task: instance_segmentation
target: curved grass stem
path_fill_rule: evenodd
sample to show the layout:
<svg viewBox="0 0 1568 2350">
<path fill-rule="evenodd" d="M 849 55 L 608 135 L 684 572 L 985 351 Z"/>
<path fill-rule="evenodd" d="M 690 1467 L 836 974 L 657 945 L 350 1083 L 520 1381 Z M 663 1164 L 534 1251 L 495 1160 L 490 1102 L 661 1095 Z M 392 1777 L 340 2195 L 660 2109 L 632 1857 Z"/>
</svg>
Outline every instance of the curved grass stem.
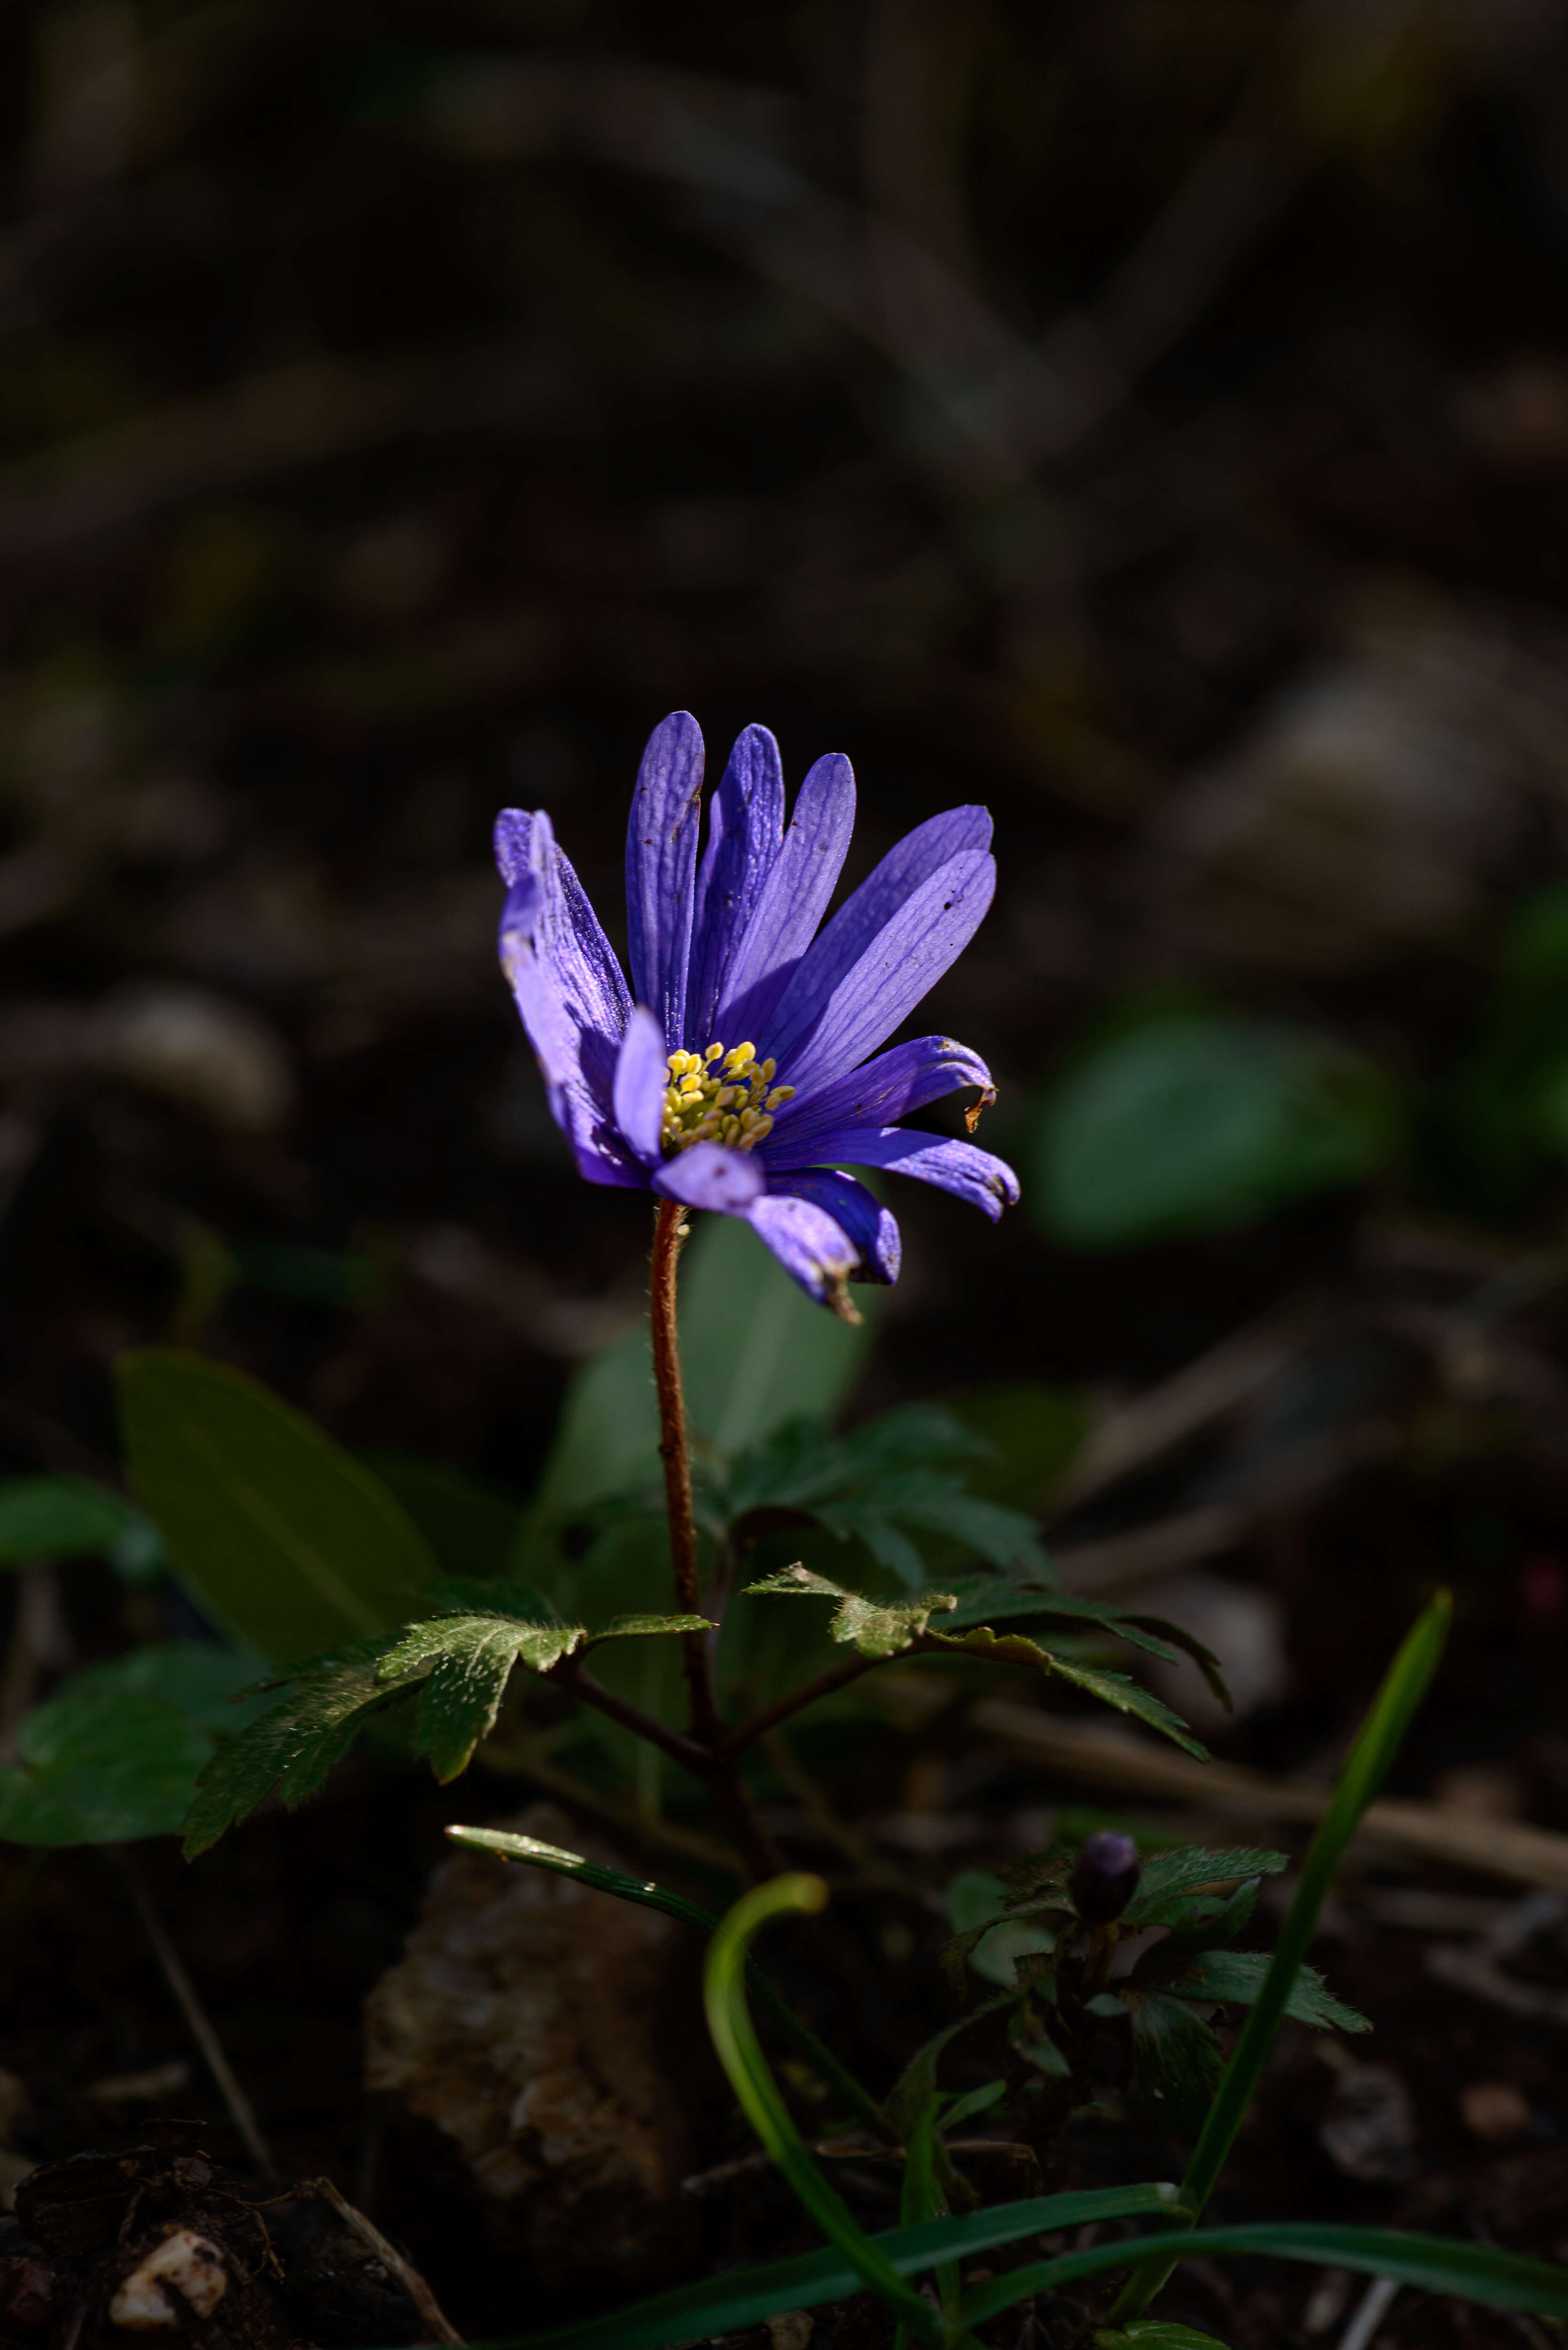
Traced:
<svg viewBox="0 0 1568 2350">
<path fill-rule="evenodd" d="M 704 1999 L 710 2032 L 732 2088 L 753 2129 L 823 2232 L 861 2278 L 918 2340 L 940 2345 L 949 2338 L 940 2315 L 899 2273 L 878 2246 L 867 2237 L 818 2168 L 795 2128 L 755 2037 L 745 1994 L 750 1939 L 769 1918 L 789 1912 L 815 1913 L 826 1904 L 827 1891 L 820 1877 L 793 1873 L 751 1890 L 727 1913 L 710 1944 L 704 1972 Z"/>
</svg>

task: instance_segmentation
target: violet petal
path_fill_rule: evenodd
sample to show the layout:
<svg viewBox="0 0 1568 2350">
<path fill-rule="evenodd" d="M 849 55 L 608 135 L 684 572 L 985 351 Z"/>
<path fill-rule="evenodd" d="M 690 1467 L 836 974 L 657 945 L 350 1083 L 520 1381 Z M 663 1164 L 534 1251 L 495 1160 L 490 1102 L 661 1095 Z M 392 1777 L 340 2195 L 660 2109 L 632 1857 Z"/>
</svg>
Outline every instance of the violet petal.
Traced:
<svg viewBox="0 0 1568 2350">
<path fill-rule="evenodd" d="M 775 1134 L 769 1145 L 770 1160 L 782 1165 L 792 1163 L 778 1154 L 778 1145 L 794 1146 L 836 1126 L 885 1126 L 956 1090 L 976 1087 L 987 1097 L 994 1093 L 991 1074 L 980 1056 L 953 1038 L 933 1035 L 907 1042 L 783 1106 L 775 1116 Z"/>
<path fill-rule="evenodd" d="M 639 1186 L 647 1180 L 615 1129 L 612 1113 L 613 1073 L 631 1006 L 620 969 L 571 867 L 556 847 L 547 816 L 534 816 L 526 830 L 527 866 L 509 890 L 499 930 L 501 960 L 544 1076 L 552 1115 L 573 1145 L 582 1173 L 595 1182 Z"/>
<path fill-rule="evenodd" d="M 858 1250 L 834 1217 L 812 1200 L 772 1191 L 757 1199 L 748 1212 L 748 1221 L 786 1272 L 819 1304 L 831 1304 L 846 1280 L 858 1269 Z"/>
<path fill-rule="evenodd" d="M 896 1219 L 863 1183 L 836 1169 L 801 1170 L 769 1182 L 769 1196 L 804 1199 L 826 1212 L 854 1244 L 861 1260 L 855 1277 L 862 1281 L 889 1284 L 897 1282 L 901 1263 L 901 1237 Z"/>
<path fill-rule="evenodd" d="M 765 1188 L 765 1173 L 754 1156 L 710 1142 L 693 1144 L 662 1163 L 651 1179 L 654 1191 L 694 1207 L 744 1216 Z"/>
<path fill-rule="evenodd" d="M 801 785 L 777 856 L 763 880 L 743 932 L 734 941 L 723 991 L 714 1014 L 714 1035 L 728 1045 L 759 1039 L 765 1032 L 774 1007 L 809 947 L 836 887 L 853 831 L 856 790 L 850 763 L 840 754 L 829 754 L 815 763 Z"/>
<path fill-rule="evenodd" d="M 500 875 L 510 888 L 528 869 L 530 829 L 533 818 L 526 811 L 510 808 L 500 811 L 495 819 L 493 835 L 495 861 Z"/>
<path fill-rule="evenodd" d="M 894 1031 L 968 944 L 988 909 L 994 888 L 995 866 L 988 852 L 971 849 L 950 859 L 909 895 L 822 1003 L 811 1028 L 781 1058 L 781 1076 L 804 1095 L 816 1083 L 856 1066 Z"/>
<path fill-rule="evenodd" d="M 626 884 L 630 979 L 637 1000 L 654 1008 L 670 1050 L 683 1041 L 687 977 L 693 913 L 693 889 L 703 769 L 703 747 L 700 731 L 691 714 L 677 711 L 656 726 L 645 750 L 633 798 L 627 839 Z"/>
<path fill-rule="evenodd" d="M 992 820 L 984 807 L 967 806 L 946 811 L 924 822 L 898 842 L 839 910 L 808 950 L 776 1007 L 765 1035 L 757 1040 L 759 1052 L 782 1060 L 792 1045 L 813 1027 L 831 994 L 903 904 L 936 871 L 966 850 L 989 848 Z"/>
<path fill-rule="evenodd" d="M 613 1078 L 613 1107 L 615 1124 L 637 1157 L 647 1166 L 656 1165 L 661 1158 L 663 1107 L 670 1075 L 662 1034 L 654 1014 L 640 1004 L 632 1011 L 619 1051 Z"/>
<path fill-rule="evenodd" d="M 782 765 L 776 742 L 768 728 L 752 724 L 737 738 L 718 788 L 709 802 L 709 837 L 697 879 L 687 1002 L 687 1042 L 699 1051 L 718 1035 L 715 1020 L 734 946 L 745 930 L 765 879 L 779 853 L 784 827 L 784 792 Z"/>
<path fill-rule="evenodd" d="M 969 1142 L 940 1138 L 909 1128 L 857 1128 L 844 1127 L 805 1139 L 798 1147 L 815 1165 L 880 1167 L 945 1190 L 981 1209 L 994 1222 L 1004 1205 L 1015 1205 L 1019 1196 L 1018 1178 L 1005 1161 Z M 764 1160 L 774 1180 L 788 1180 L 791 1173 L 792 1138 L 774 1134 L 762 1145 Z"/>
</svg>

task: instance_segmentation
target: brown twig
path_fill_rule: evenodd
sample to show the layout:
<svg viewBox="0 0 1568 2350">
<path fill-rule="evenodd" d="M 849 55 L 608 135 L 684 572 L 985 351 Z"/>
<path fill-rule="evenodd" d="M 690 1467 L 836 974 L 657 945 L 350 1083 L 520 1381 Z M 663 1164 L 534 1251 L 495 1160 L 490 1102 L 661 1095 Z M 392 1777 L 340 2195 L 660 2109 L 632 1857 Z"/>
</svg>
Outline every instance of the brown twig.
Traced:
<svg viewBox="0 0 1568 2350">
<path fill-rule="evenodd" d="M 607 1689 L 572 1657 L 565 1657 L 541 1677 L 557 1681 L 579 1699 L 704 1779 L 711 1770 L 711 1748 L 667 1726 L 651 1714 Z"/>
<path fill-rule="evenodd" d="M 889 1659 L 856 1655 L 782 1696 L 722 1735 L 716 1751 L 720 1756 L 730 1757 L 765 1735 L 806 1706 L 851 1684 L 870 1670 Z"/>
<path fill-rule="evenodd" d="M 330 2180 L 323 2177 L 308 2183 L 331 2204 L 348 2226 L 404 2288 L 424 2324 L 430 2340 L 448 2345 L 450 2350 L 463 2350 L 464 2339 L 445 2314 L 422 2273 L 410 2263 L 359 2210 L 347 2200 Z"/>
<path fill-rule="evenodd" d="M 209 2069 L 233 2122 L 256 2170 L 265 2178 L 276 2178 L 277 2167 L 249 2100 L 238 2080 L 153 1902 L 135 1855 L 125 1846 L 106 1846 L 101 1847 L 124 1875 L 157 1964 Z"/>
<path fill-rule="evenodd" d="M 984 1700 L 972 1710 L 972 1723 L 1021 1758 L 1106 1786 L 1185 1801 L 1257 1818 L 1316 1821 L 1333 1800 L 1331 1789 L 1273 1778 L 1248 1767 L 1218 1761 L 1204 1762 L 1137 1736 L 1107 1728 L 1087 1728 L 1000 1698 Z M 1520 1822 L 1473 1817 L 1415 1800 L 1379 1798 L 1367 1807 L 1357 1828 L 1356 1843 L 1412 1854 L 1568 1893 L 1568 1835 Z"/>
</svg>

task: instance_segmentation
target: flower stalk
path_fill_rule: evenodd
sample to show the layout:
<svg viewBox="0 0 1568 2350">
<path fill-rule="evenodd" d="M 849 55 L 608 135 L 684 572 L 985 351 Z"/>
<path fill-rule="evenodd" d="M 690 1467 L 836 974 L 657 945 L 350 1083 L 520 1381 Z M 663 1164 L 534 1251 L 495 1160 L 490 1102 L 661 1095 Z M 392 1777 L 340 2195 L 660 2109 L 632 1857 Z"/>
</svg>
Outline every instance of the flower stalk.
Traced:
<svg viewBox="0 0 1568 2350">
<path fill-rule="evenodd" d="M 656 1211 L 650 1283 L 650 1333 L 673 1578 L 679 1611 L 694 1615 L 702 1613 L 702 1591 L 678 1332 L 677 1279 L 680 1253 L 689 1230 L 682 1203 L 662 1201 Z M 784 1865 L 778 1848 L 744 1785 L 715 1698 L 707 1634 L 689 1631 L 681 1635 L 682 1663 L 688 1695 L 690 1737 L 680 1742 L 682 1759 L 704 1779 L 719 1814 L 755 1879 L 775 1877 Z"/>
<path fill-rule="evenodd" d="M 689 1230 L 682 1204 L 662 1201 L 656 1211 L 650 1286 L 651 1349 L 660 1428 L 659 1452 L 662 1464 L 673 1575 L 678 1608 L 687 1615 L 701 1611 L 701 1576 L 685 1406 L 679 1350 L 676 1299 L 679 1256 Z M 689 1632 L 680 1637 L 692 1738 L 710 1747 L 716 1744 L 722 1731 L 714 1699 L 705 1634 Z"/>
</svg>

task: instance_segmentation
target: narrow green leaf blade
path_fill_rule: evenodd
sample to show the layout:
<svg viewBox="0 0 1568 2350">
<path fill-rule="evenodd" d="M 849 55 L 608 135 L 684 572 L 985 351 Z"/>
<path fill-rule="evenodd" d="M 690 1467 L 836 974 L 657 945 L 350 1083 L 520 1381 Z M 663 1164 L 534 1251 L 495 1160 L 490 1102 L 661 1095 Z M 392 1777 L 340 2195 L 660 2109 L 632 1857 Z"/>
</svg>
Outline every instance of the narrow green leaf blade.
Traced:
<svg viewBox="0 0 1568 2350">
<path fill-rule="evenodd" d="M 632 1903 L 651 1908 L 711 1934 L 721 1921 L 713 1913 L 650 1881 L 634 1878 L 619 1871 L 519 1833 L 450 1825 L 444 1833 L 459 1845 L 545 1869 Z"/>
<path fill-rule="evenodd" d="M 648 2350 L 739 2331 L 781 2310 L 815 2307 L 858 2292 L 861 2281 L 840 2253 L 828 2249 L 712 2277 L 587 2321 L 545 2333 L 509 2337 L 490 2350 Z M 900 2275 L 919 2274 L 944 2260 L 967 2258 L 1032 2235 L 1106 2220 L 1173 2212 L 1177 2191 L 1168 2185 L 1140 2186 L 1053 2195 L 888 2231 L 872 2239 Z"/>
<path fill-rule="evenodd" d="M 1262 2074 L 1341 1858 L 1363 1813 L 1383 1783 L 1442 1656 L 1453 1608 L 1447 1590 L 1438 1593 L 1402 1643 L 1363 1723 L 1309 1850 L 1261 1992 L 1246 2020 L 1206 2119 L 1182 2185 L 1185 2202 L 1200 2213 L 1213 2190 Z M 1174 2263 L 1150 2264 L 1125 2286 L 1111 2315 L 1123 2322 L 1142 2314 Z"/>
<path fill-rule="evenodd" d="M 164 1536 L 172 1563 L 207 1615 L 239 1642 L 275 1663 L 290 1663 L 402 1624 L 438 1573 L 434 1558 L 405 1512 L 367 1468 L 266 1388 L 235 1370 L 172 1350 L 151 1350 L 122 1357 L 117 1370 L 121 1418 L 133 1485 Z"/>
<path fill-rule="evenodd" d="M 1568 2266 L 1464 2242 L 1393 2230 L 1312 2222 L 1267 2222 L 1192 2230 L 1188 2232 L 1122 2240 L 1016 2270 L 972 2291 L 961 2304 L 960 2322 L 977 2327 L 1023 2299 L 1137 2262 L 1139 2269 L 1159 2275 L 1181 2258 L 1190 2255 L 1282 2258 L 1394 2278 L 1399 2282 L 1491 2306 L 1568 2319 Z"/>
</svg>

